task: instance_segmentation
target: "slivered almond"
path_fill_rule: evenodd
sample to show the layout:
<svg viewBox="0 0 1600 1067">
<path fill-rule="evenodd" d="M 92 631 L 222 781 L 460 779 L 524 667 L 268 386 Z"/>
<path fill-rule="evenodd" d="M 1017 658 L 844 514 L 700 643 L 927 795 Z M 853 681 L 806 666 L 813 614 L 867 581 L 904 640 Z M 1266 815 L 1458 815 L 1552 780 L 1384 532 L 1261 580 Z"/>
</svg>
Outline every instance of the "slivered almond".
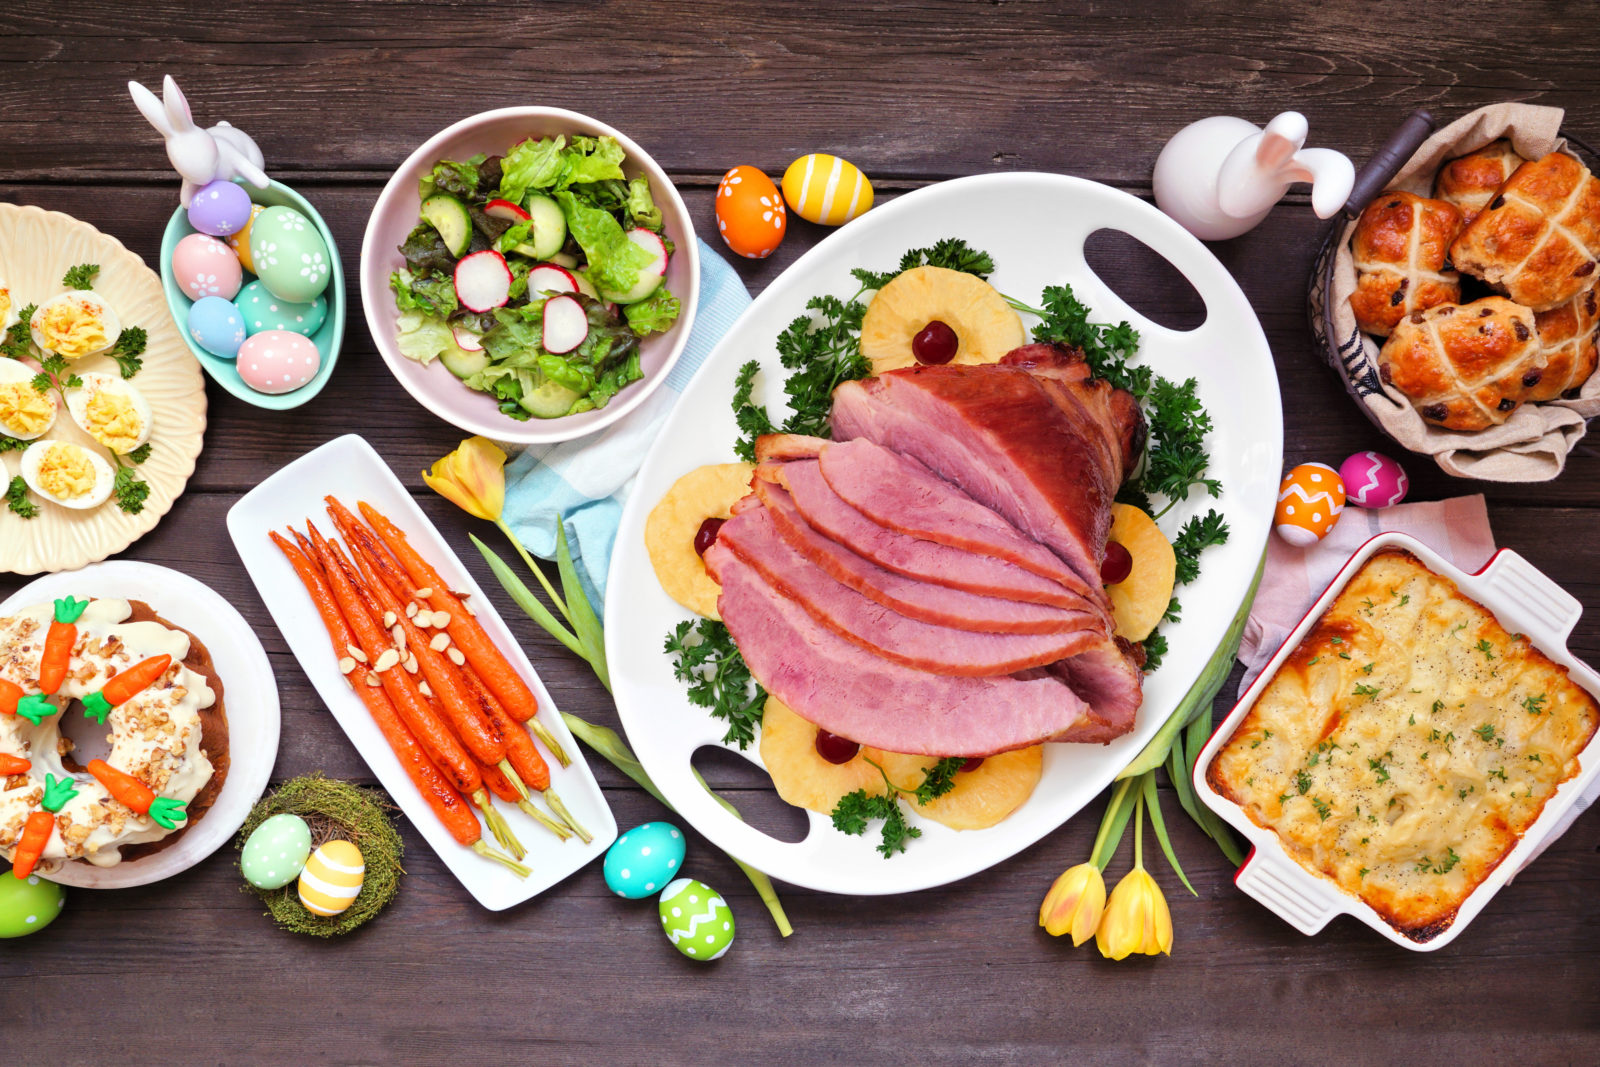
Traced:
<svg viewBox="0 0 1600 1067">
<path fill-rule="evenodd" d="M 461 599 L 461 604 L 468 614 L 475 617 L 476 616 L 476 612 L 470 601 L 471 600 Z"/>
<path fill-rule="evenodd" d="M 374 672 L 368 671 L 365 677 L 366 684 L 370 687 L 380 687 L 382 683 L 378 676 Z"/>
<path fill-rule="evenodd" d="M 348 656 L 340 659 L 338 665 L 342 674 L 348 675 L 355 669 L 356 661 L 352 658 Z"/>
<path fill-rule="evenodd" d="M 347 652 L 351 658 L 360 663 L 364 663 L 368 662 L 367 656 L 362 650 L 352 645 L 347 645 Z"/>
<path fill-rule="evenodd" d="M 425 681 L 418 684 L 418 688 L 419 692 L 428 697 L 432 697 L 433 693 L 427 682 Z"/>
<path fill-rule="evenodd" d="M 400 625 L 396 624 L 391 631 L 391 635 L 397 647 L 403 650 L 406 646 L 406 637 L 404 629 Z"/>
<path fill-rule="evenodd" d="M 416 590 L 416 596 L 425 599 L 430 598 L 434 592 L 431 586 Z"/>
<path fill-rule="evenodd" d="M 444 651 L 450 644 L 450 635 L 442 632 L 435 635 L 431 641 L 429 647 L 435 651 Z"/>
<path fill-rule="evenodd" d="M 400 660 L 400 653 L 394 649 L 389 649 L 382 653 L 377 661 L 373 666 L 376 671 L 380 672 L 388 670 L 399 664 Z"/>
<path fill-rule="evenodd" d="M 446 654 L 454 664 L 460 666 L 465 664 L 465 657 L 459 649 L 452 646 L 446 650 Z"/>
<path fill-rule="evenodd" d="M 394 627 L 397 621 L 397 617 L 393 611 L 386 611 L 383 616 L 383 625 L 387 628 Z"/>
<path fill-rule="evenodd" d="M 431 618 L 432 626 L 437 629 L 443 629 L 448 627 L 453 619 L 448 612 L 434 611 Z"/>
<path fill-rule="evenodd" d="M 431 612 L 423 608 L 416 613 L 413 620 L 415 625 L 421 628 L 428 628 L 431 624 Z"/>
<path fill-rule="evenodd" d="M 418 606 L 413 600 L 406 605 L 406 614 L 408 618 L 414 618 L 418 612 Z"/>
<path fill-rule="evenodd" d="M 404 665 L 407 672 L 413 674 L 418 673 L 419 667 L 417 657 L 413 654 L 409 654 Z"/>
</svg>

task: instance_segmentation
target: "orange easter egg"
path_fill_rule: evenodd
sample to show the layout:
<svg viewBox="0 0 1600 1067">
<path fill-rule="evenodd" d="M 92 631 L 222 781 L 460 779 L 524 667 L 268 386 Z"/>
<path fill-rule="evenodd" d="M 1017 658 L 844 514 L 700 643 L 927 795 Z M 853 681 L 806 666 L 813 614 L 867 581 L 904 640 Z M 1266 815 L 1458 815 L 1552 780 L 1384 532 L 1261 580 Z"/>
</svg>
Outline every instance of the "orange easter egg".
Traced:
<svg viewBox="0 0 1600 1067">
<path fill-rule="evenodd" d="M 1307 463 L 1293 468 L 1282 482 L 1274 517 L 1275 529 L 1279 536 L 1292 545 L 1304 547 L 1319 541 L 1331 531 L 1345 507 L 1346 495 L 1342 479 L 1334 469 L 1322 463 Z"/>
<path fill-rule="evenodd" d="M 715 200 L 715 211 L 719 233 L 732 251 L 747 258 L 764 259 L 777 249 L 786 232 L 786 209 L 777 188 L 768 176 L 754 166 L 740 165 L 727 172 L 719 184 Z"/>
</svg>

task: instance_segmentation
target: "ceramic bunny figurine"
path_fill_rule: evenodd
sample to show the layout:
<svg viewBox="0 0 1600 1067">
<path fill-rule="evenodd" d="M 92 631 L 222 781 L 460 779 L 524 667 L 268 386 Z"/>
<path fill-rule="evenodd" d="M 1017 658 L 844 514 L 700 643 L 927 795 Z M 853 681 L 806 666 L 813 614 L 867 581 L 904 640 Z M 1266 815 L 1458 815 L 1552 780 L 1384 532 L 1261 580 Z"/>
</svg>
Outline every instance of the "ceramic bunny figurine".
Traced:
<svg viewBox="0 0 1600 1067">
<path fill-rule="evenodd" d="M 255 142 L 245 133 L 224 122 L 203 130 L 194 123 L 188 102 L 173 78 L 169 74 L 163 81 L 163 99 L 158 101 L 154 94 L 138 82 L 128 82 L 129 91 L 142 114 L 164 137 L 170 162 L 183 179 L 180 196 L 182 205 L 187 208 L 195 191 L 212 181 L 242 178 L 258 188 L 266 188 L 269 180 L 262 169 L 263 156 Z"/>
<path fill-rule="evenodd" d="M 1182 129 L 1166 144 L 1157 160 L 1153 177 L 1154 195 L 1159 208 L 1202 240 L 1221 240 L 1238 236 L 1260 223 L 1293 182 L 1312 182 L 1312 205 L 1319 218 L 1327 218 L 1338 212 L 1349 198 L 1354 182 L 1354 166 L 1345 155 L 1328 149 L 1302 148 L 1309 129 L 1305 117 L 1296 112 L 1284 112 L 1273 119 L 1264 130 L 1243 119 L 1221 116 L 1202 119 Z"/>
</svg>

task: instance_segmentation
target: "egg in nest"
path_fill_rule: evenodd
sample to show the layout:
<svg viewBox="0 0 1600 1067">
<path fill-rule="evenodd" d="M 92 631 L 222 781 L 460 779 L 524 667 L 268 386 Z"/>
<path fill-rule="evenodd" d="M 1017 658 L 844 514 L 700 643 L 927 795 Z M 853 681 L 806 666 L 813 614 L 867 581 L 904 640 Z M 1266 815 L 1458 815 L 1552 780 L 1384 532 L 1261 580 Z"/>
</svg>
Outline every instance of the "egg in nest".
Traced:
<svg viewBox="0 0 1600 1067">
<path fill-rule="evenodd" d="M 71 360 L 102 352 L 114 344 L 121 332 L 120 319 L 104 299 L 92 291 L 83 290 L 63 293 L 44 302 L 33 314 L 30 323 L 33 342 L 41 348 Z"/>
<path fill-rule="evenodd" d="M 15 359 L 0 357 L 0 434 L 25 441 L 38 438 L 53 426 L 58 412 L 56 396 L 49 392 L 41 393 L 32 387 L 35 369 Z"/>
<path fill-rule="evenodd" d="M 87 433 L 105 447 L 120 455 L 125 455 L 147 442 L 151 435 L 153 416 L 149 403 L 135 387 L 115 375 L 99 373 L 89 373 L 81 376 L 82 386 L 66 390 L 66 403 L 73 420 Z"/>
<path fill-rule="evenodd" d="M 29 488 L 36 494 L 61 506 L 76 509 L 87 509 L 97 507 L 106 501 L 114 488 L 115 473 L 107 461 L 83 446 L 67 442 L 49 440 L 33 443 L 21 454 L 21 474 Z"/>
</svg>

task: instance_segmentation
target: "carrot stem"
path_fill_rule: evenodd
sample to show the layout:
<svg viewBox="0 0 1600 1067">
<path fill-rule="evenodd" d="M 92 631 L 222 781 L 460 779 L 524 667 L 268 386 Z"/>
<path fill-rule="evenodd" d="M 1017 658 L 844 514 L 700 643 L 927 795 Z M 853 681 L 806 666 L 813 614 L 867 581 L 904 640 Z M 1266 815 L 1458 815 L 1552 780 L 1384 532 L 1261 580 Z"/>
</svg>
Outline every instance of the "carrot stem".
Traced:
<svg viewBox="0 0 1600 1067">
<path fill-rule="evenodd" d="M 530 798 L 518 802 L 518 807 L 526 814 L 533 818 L 564 841 L 573 836 L 573 832 L 565 825 L 555 821 L 533 804 Z"/>
<path fill-rule="evenodd" d="M 486 823 L 497 842 L 519 861 L 528 853 L 525 847 L 519 842 L 502 816 L 493 806 L 487 790 L 481 788 L 471 795 L 471 799 L 484 815 Z"/>
<path fill-rule="evenodd" d="M 531 873 L 530 869 L 507 856 L 495 850 L 480 839 L 471 845 L 472 850 L 479 855 L 498 863 L 504 866 L 521 878 L 527 878 Z"/>
<path fill-rule="evenodd" d="M 592 834 L 572 816 L 553 789 L 546 789 L 543 795 L 551 810 L 572 828 L 585 844 L 592 842 Z"/>
<path fill-rule="evenodd" d="M 528 788 L 513 766 L 508 758 L 499 762 L 497 766 L 505 776 L 519 796 L 519 801 L 526 801 L 529 796 Z"/>
<path fill-rule="evenodd" d="M 566 752 L 558 740 L 538 718 L 528 719 L 526 724 L 531 733 L 535 736 L 556 759 L 563 768 L 570 766 L 571 758 Z"/>
</svg>

